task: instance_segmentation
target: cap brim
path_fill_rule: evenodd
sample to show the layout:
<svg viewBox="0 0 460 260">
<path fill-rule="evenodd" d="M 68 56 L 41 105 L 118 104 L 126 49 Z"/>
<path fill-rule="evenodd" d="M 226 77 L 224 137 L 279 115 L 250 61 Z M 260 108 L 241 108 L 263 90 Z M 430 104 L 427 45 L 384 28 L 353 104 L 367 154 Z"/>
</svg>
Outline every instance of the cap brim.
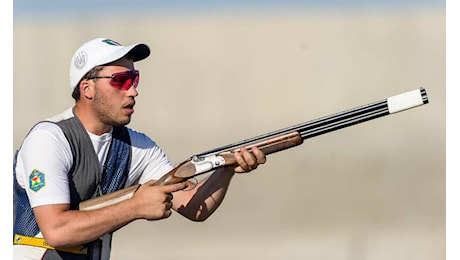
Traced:
<svg viewBox="0 0 460 260">
<path fill-rule="evenodd" d="M 132 54 L 133 61 L 136 62 L 142 60 L 146 58 L 150 55 L 150 48 L 145 44 L 141 43 L 137 43 L 137 44 L 132 45 L 121 48 L 105 58 L 105 59 L 99 61 L 99 63 L 95 65 L 105 65 L 120 59 L 125 56 L 129 54 Z"/>
<path fill-rule="evenodd" d="M 132 53 L 133 55 L 133 61 L 136 62 L 142 60 L 146 58 L 150 55 L 150 49 L 146 44 L 141 43 L 134 45 L 134 47 L 127 53 Z"/>
</svg>

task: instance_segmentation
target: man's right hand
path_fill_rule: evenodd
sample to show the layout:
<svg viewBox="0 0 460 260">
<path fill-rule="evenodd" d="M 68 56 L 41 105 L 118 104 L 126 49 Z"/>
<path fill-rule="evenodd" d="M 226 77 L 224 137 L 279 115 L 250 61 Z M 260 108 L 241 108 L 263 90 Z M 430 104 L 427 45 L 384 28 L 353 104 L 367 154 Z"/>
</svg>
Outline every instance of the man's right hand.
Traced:
<svg viewBox="0 0 460 260">
<path fill-rule="evenodd" d="M 185 182 L 168 185 L 158 186 L 154 186 L 156 181 L 152 180 L 146 183 L 141 185 L 138 190 L 134 194 L 133 199 L 136 203 L 137 213 L 139 214 L 139 218 L 143 219 L 152 220 L 157 220 L 169 217 L 172 213 L 171 209 L 173 205 L 172 206 L 172 201 L 173 197 L 172 193 L 184 189 L 188 186 Z"/>
</svg>

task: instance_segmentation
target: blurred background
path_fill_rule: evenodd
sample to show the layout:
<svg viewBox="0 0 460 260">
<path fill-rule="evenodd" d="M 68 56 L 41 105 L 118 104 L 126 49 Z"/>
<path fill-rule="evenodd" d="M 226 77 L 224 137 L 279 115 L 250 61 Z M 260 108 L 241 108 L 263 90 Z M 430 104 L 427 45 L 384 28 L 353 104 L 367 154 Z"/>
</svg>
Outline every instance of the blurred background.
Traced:
<svg viewBox="0 0 460 260">
<path fill-rule="evenodd" d="M 114 234 L 112 259 L 202 259 L 345 259 L 445 259 L 446 252 L 446 1 L 435 0 L 413 1 L 330 0 L 322 1 L 140 1 L 37 1 L 15 0 L 14 4 L 13 153 L 34 123 L 60 112 L 73 105 L 68 79 L 70 58 L 81 44 L 96 37 L 108 37 L 126 45 L 143 42 L 151 46 L 151 57 L 137 64 L 141 77 L 135 113 L 130 127 L 148 134 L 165 150 L 171 161 L 178 163 L 197 153 L 240 140 L 366 104 L 422 87 L 426 87 L 430 104 L 307 140 L 303 145 L 268 156 L 268 162 L 253 173 L 235 177 L 223 205 L 204 223 L 193 223 L 174 213 L 169 219 L 153 222 L 135 221 Z"/>
</svg>

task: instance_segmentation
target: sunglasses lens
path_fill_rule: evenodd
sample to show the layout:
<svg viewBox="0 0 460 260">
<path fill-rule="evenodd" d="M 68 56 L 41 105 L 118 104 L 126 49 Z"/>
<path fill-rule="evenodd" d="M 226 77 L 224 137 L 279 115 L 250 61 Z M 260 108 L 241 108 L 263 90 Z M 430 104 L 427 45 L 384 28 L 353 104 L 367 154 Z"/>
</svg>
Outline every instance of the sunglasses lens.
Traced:
<svg viewBox="0 0 460 260">
<path fill-rule="evenodd" d="M 116 73 L 112 75 L 112 79 L 110 83 L 112 86 L 122 90 L 127 90 L 132 86 L 136 87 L 138 86 L 139 78 L 139 72 L 136 70 L 131 70 L 133 71 L 128 71 L 124 72 Z"/>
</svg>

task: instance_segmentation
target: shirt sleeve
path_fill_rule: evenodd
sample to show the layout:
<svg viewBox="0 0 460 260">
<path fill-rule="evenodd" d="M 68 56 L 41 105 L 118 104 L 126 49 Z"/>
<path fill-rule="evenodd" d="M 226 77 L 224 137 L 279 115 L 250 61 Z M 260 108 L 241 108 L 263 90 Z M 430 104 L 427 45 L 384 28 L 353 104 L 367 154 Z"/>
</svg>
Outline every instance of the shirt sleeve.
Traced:
<svg viewBox="0 0 460 260">
<path fill-rule="evenodd" d="M 146 135 L 130 129 L 132 148 L 132 164 L 131 168 L 132 176 L 130 176 L 131 181 L 126 186 L 130 185 L 133 183 L 138 183 L 142 184 L 150 180 L 157 180 L 173 168 L 172 164 L 162 149 L 150 138 Z"/>
<path fill-rule="evenodd" d="M 25 189 L 28 195 L 30 203 L 32 207 L 51 204 L 66 204 L 70 203 L 70 195 L 68 185 L 68 178 L 67 174 L 72 164 L 73 158 L 70 147 L 61 129 L 57 125 L 47 122 L 43 122 L 34 127 L 24 140 L 18 155 L 16 167 L 16 174 L 19 185 Z"/>
</svg>

